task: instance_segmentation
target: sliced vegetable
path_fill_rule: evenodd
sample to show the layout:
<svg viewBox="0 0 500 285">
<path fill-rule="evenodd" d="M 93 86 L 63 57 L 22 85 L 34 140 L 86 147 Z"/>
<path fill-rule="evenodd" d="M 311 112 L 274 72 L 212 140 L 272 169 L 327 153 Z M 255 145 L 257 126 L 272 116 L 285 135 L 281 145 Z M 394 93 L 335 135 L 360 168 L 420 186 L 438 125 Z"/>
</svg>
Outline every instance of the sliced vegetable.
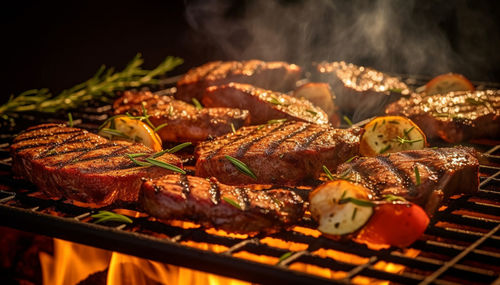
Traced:
<svg viewBox="0 0 500 285">
<path fill-rule="evenodd" d="M 363 227 L 367 222 L 373 213 L 373 203 L 369 201 L 369 190 L 361 185 L 342 180 L 337 180 L 325 183 L 321 185 L 310 194 L 310 209 L 312 217 L 319 223 L 318 229 L 322 232 L 329 235 L 343 235 L 353 233 Z"/>
<path fill-rule="evenodd" d="M 367 242 L 377 244 L 386 244 L 401 247 L 407 247 L 417 240 L 425 231 L 429 223 L 429 218 L 421 207 L 409 202 L 387 202 L 385 203 L 377 204 L 374 209 L 374 213 L 368 222 L 357 235 L 356 239 L 362 242 Z"/>
<path fill-rule="evenodd" d="M 340 122 L 337 112 L 337 108 L 334 103 L 334 95 L 328 83 L 311 82 L 300 86 L 293 92 L 293 96 L 297 98 L 303 98 L 308 100 L 326 112 L 329 118 L 329 122 L 333 125 L 337 127 Z"/>
<path fill-rule="evenodd" d="M 156 151 L 162 151 L 162 145 L 161 140 L 157 133 L 149 126 L 145 123 L 141 121 L 125 115 L 121 115 L 110 118 L 106 123 L 104 123 L 101 127 L 98 134 L 109 139 L 114 140 L 112 139 L 126 140 L 140 142 Z"/>
<path fill-rule="evenodd" d="M 449 92 L 456 91 L 474 91 L 475 89 L 473 85 L 467 78 L 460 74 L 450 73 L 446 73 L 448 74 L 443 74 L 436 77 L 429 81 L 425 86 L 425 91 L 426 95 L 441 94 L 445 94 Z"/>
<path fill-rule="evenodd" d="M 384 116 L 382 117 L 377 117 L 364 126 L 365 131 L 360 142 L 360 153 L 365 156 L 374 156 L 380 154 L 409 150 L 423 149 L 426 145 L 426 138 L 423 132 L 414 122 L 407 118 L 399 116 Z"/>
</svg>

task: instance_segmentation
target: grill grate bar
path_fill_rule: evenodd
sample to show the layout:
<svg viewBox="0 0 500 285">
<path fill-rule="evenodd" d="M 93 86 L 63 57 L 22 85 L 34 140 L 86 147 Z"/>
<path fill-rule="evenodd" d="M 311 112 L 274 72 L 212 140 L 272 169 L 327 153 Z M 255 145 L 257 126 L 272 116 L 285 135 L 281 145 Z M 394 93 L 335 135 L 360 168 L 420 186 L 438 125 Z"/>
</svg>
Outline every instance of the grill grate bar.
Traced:
<svg viewBox="0 0 500 285">
<path fill-rule="evenodd" d="M 418 284 L 423 285 L 429 284 L 435 280 L 450 268 L 456 264 L 463 258 L 473 250 L 483 243 L 487 239 L 493 236 L 500 228 L 500 224 L 493 229 L 485 235 L 480 238 L 463 251 L 456 256 L 450 261 L 443 264 L 441 268 L 440 268 L 430 275 L 426 277 L 423 281 Z"/>
</svg>

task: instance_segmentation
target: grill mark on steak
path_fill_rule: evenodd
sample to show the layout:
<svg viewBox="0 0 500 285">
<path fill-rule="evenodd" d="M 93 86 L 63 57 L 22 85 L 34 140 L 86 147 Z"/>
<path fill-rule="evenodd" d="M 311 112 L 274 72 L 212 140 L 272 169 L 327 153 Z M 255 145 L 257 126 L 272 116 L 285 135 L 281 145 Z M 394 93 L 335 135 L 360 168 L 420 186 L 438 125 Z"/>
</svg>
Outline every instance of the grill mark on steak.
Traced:
<svg viewBox="0 0 500 285">
<path fill-rule="evenodd" d="M 24 150 L 28 150 L 29 149 L 38 147 L 55 145 L 57 143 L 55 142 L 50 142 L 46 143 L 36 143 L 23 146 L 20 147 L 16 149 L 16 153 L 17 152 Z M 79 131 L 66 131 L 64 132 L 49 134 L 48 136 L 44 136 L 38 137 L 41 138 L 45 137 L 49 137 L 52 135 L 59 135 L 76 133 Z M 20 139 L 15 141 L 16 143 L 24 141 L 27 141 L 23 139 Z M 34 140 L 39 138 L 35 136 L 35 137 L 29 139 Z"/>
<path fill-rule="evenodd" d="M 389 171 L 396 175 L 403 185 L 407 187 L 408 189 L 410 194 L 416 193 L 416 189 L 415 185 L 412 181 L 412 180 L 403 169 L 402 169 L 396 165 L 394 163 L 388 156 L 383 155 L 381 156 L 377 156 L 377 158 L 388 170 Z"/>
<path fill-rule="evenodd" d="M 220 189 L 217 181 L 210 180 L 210 186 L 209 191 L 212 203 L 215 205 L 217 205 L 219 204 L 221 199 L 220 196 Z"/>
<path fill-rule="evenodd" d="M 31 132 L 39 130 L 49 129 L 59 127 L 62 125 L 52 124 L 45 124 L 43 125 L 42 125 L 31 127 L 27 130 L 24 131 L 20 134 L 23 134 L 27 132 Z"/>
<path fill-rule="evenodd" d="M 69 153 L 81 151 L 81 153 L 75 157 L 72 157 L 65 161 L 57 163 L 55 166 L 57 165 L 59 168 L 63 168 L 71 162 L 75 161 L 82 161 L 77 159 L 81 158 L 80 157 L 91 151 L 93 151 L 108 148 L 117 146 L 116 145 L 116 144 L 109 142 L 110 143 L 105 143 L 97 145 L 91 147 L 76 149 L 71 151 L 59 153 L 58 154 L 62 155 L 69 154 Z"/>
<path fill-rule="evenodd" d="M 182 188 L 182 196 L 185 200 L 186 199 L 189 197 L 191 190 L 189 182 L 186 175 L 180 175 L 179 184 Z"/>
<path fill-rule="evenodd" d="M 308 147 L 317 139 L 326 132 L 326 130 L 322 130 L 322 131 L 317 132 L 312 135 L 307 137 L 304 141 L 304 142 L 296 146 L 295 149 L 297 151 L 305 150 Z"/>
<path fill-rule="evenodd" d="M 63 131 L 59 132 L 51 133 L 38 134 L 40 135 L 27 136 L 23 138 L 19 139 L 16 139 L 16 143 L 22 142 L 24 141 L 37 139 L 42 138 L 44 138 L 56 135 L 69 134 L 75 133 L 75 131 Z"/>
<path fill-rule="evenodd" d="M 287 121 L 272 129 L 267 132 L 261 136 L 252 138 L 251 140 L 241 145 L 236 152 L 236 157 L 241 157 L 249 150 L 251 146 L 270 135 L 272 133 L 284 128 L 292 122 Z"/>
<path fill-rule="evenodd" d="M 74 143 L 79 143 L 83 141 L 81 140 L 85 141 L 85 138 L 89 139 L 87 138 L 89 137 L 84 137 L 84 139 L 76 140 L 76 138 L 78 138 L 83 136 L 86 134 L 78 133 L 77 134 L 69 137 L 62 141 L 58 142 L 57 142 L 53 145 L 49 147 L 46 151 L 42 152 L 38 158 L 42 158 L 47 156 L 46 155 L 51 153 L 54 149 L 64 144 L 69 145 L 73 144 Z"/>
<path fill-rule="evenodd" d="M 266 156 L 267 155 L 270 155 L 274 153 L 279 146 L 280 145 L 286 140 L 291 138 L 303 132 L 304 132 L 312 126 L 313 125 L 302 125 L 296 130 L 285 135 L 280 139 L 272 142 L 271 143 L 265 151 Z"/>
<path fill-rule="evenodd" d="M 110 153 L 96 156 L 90 157 L 83 159 L 76 159 L 72 158 L 73 160 L 66 163 L 66 166 L 69 165 L 76 163 L 93 161 L 102 159 L 103 160 L 124 155 L 123 151 L 128 149 L 130 147 L 126 145 L 125 145 L 120 148 Z"/>
<path fill-rule="evenodd" d="M 236 138 L 230 141 L 225 144 L 220 145 L 220 147 L 212 151 L 211 154 L 206 158 L 210 159 L 215 155 L 217 154 L 225 147 L 231 146 L 237 143 L 248 136 L 251 136 L 260 131 L 261 130 L 257 128 L 247 134 L 237 133 L 235 134 Z"/>
</svg>

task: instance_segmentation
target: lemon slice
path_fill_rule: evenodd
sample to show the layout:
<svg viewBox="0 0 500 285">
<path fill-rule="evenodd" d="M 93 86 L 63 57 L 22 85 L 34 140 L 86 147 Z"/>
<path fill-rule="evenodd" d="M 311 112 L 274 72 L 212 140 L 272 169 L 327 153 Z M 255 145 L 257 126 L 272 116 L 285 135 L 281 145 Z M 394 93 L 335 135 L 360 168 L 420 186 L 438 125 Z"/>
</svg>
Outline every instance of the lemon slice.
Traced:
<svg viewBox="0 0 500 285">
<path fill-rule="evenodd" d="M 364 132 L 360 142 L 360 153 L 365 156 L 374 156 L 380 154 L 409 150 L 414 150 L 423 149 L 426 145 L 426 138 L 423 132 L 414 122 L 407 118 L 399 116 L 383 116 L 381 117 L 377 117 L 364 126 L 365 132 Z"/>
<path fill-rule="evenodd" d="M 467 78 L 460 74 L 450 73 L 446 73 L 448 74 L 443 74 L 436 77 L 429 81 L 425 86 L 425 93 L 428 95 L 441 94 L 445 94 L 454 91 L 474 91 L 475 89 L 473 85 Z"/>
<path fill-rule="evenodd" d="M 123 140 L 139 142 L 149 147 L 155 151 L 162 151 L 162 143 L 158 134 L 148 125 L 140 120 L 134 119 L 124 115 L 120 115 L 108 119 L 100 128 L 98 134 L 111 140 Z"/>
</svg>

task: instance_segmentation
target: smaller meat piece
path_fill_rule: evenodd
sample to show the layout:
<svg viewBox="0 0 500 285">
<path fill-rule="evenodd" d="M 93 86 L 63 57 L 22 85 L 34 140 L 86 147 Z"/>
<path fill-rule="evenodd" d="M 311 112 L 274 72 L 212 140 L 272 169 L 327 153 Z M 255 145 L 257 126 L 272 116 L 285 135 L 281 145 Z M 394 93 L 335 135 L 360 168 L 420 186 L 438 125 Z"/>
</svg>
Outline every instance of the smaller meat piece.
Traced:
<svg viewBox="0 0 500 285">
<path fill-rule="evenodd" d="M 293 225 L 303 216 L 304 211 L 303 200 L 292 191 L 283 189 L 261 190 L 249 187 L 237 187 L 221 184 L 215 178 L 207 179 L 192 176 L 180 175 L 169 175 L 143 182 L 139 200 L 144 210 L 153 216 L 163 219 L 182 219 L 197 222 L 207 227 L 213 227 L 230 232 L 250 234 L 255 234 L 260 232 L 272 233 Z"/>
<path fill-rule="evenodd" d="M 237 108 L 249 110 L 251 117 L 251 124 L 262 124 L 274 119 L 286 119 L 309 122 L 320 124 L 324 124 L 328 123 L 328 117 L 326 113 L 318 107 L 314 106 L 311 102 L 305 99 L 296 98 L 280 93 L 255 87 L 247 84 L 234 83 L 230 83 L 225 85 L 213 86 L 207 88 L 202 98 L 202 103 L 208 107 L 224 107 Z"/>
<path fill-rule="evenodd" d="M 250 184 L 255 183 L 285 185 L 295 185 L 309 179 L 314 179 L 322 173 L 322 165 L 335 169 L 338 165 L 352 157 L 359 154 L 359 144 L 362 130 L 358 128 L 344 129 L 336 129 L 328 125 L 321 125 L 302 122 L 280 122 L 258 126 L 244 127 L 233 133 L 202 143 L 195 149 L 196 163 L 196 175 L 204 177 L 216 177 L 223 183 L 234 185 Z M 255 173 L 257 180 L 243 174 L 225 157 L 230 156 L 243 162 Z"/>
<path fill-rule="evenodd" d="M 352 114 L 353 121 L 357 121 L 377 115 L 383 112 L 385 106 L 389 103 L 400 98 L 401 95 L 409 95 L 410 91 L 407 85 L 396 78 L 370 68 L 356 65 L 342 61 L 338 62 L 324 62 L 317 65 L 313 76 L 316 80 L 329 83 L 336 97 L 335 102 L 343 113 Z"/>
<path fill-rule="evenodd" d="M 388 194 L 400 196 L 419 205 L 431 215 L 438 207 L 442 200 L 456 194 L 466 193 L 471 194 L 477 192 L 479 182 L 478 173 L 479 165 L 476 150 L 466 147 L 456 147 L 454 148 L 446 148 L 415 150 L 405 151 L 367 158 L 359 158 L 348 163 L 343 164 L 337 168 L 337 176 L 360 183 L 371 191 L 374 199 L 379 199 Z"/>
<path fill-rule="evenodd" d="M 421 94 L 414 94 L 409 98 L 401 99 L 386 107 L 386 114 L 406 116 L 415 122 L 425 133 L 428 139 L 440 138 L 447 142 L 455 143 L 477 138 L 491 138 L 496 139 L 500 138 L 500 91 L 496 90 L 486 90 L 482 91 L 462 91 L 452 92 L 445 94 L 437 94 L 428 96 Z"/>
<path fill-rule="evenodd" d="M 295 83 L 301 78 L 301 69 L 297 65 L 284 62 L 266 62 L 258 60 L 251 60 L 247 61 L 229 61 L 225 62 L 221 61 L 210 62 L 198 67 L 189 70 L 177 84 L 177 89 L 176 98 L 187 102 L 191 102 L 192 98 L 201 99 L 203 93 L 208 86 L 226 84 L 230 82 L 248 83 L 262 88 L 280 91 L 287 91 L 295 89 Z"/>
<path fill-rule="evenodd" d="M 167 124 L 156 132 L 164 142 L 191 142 L 195 143 L 201 141 L 228 133 L 232 131 L 231 123 L 235 129 L 249 124 L 250 118 L 248 110 L 244 110 L 229 108 L 205 108 L 198 110 L 192 105 L 182 101 L 173 99 L 172 97 L 156 95 L 148 91 L 136 92 L 125 91 L 123 96 L 117 99 L 113 105 L 115 114 L 123 114 L 128 113 L 135 116 L 143 115 L 143 105 L 150 116 L 149 119 L 154 126 Z"/>
<path fill-rule="evenodd" d="M 81 129 L 55 124 L 44 124 L 29 128 L 15 138 L 10 149 L 13 162 L 12 167 L 14 174 L 25 178 L 36 185 L 39 189 L 51 197 L 64 198 L 101 205 L 108 205 L 117 201 L 132 202 L 137 200 L 143 177 L 152 178 L 173 173 L 163 168 L 152 166 L 139 166 L 130 159 L 126 154 L 139 153 L 153 154 L 152 150 L 141 144 L 122 141 L 116 141 L 112 142 L 104 138 Z M 156 159 L 182 168 L 181 160 L 172 154 L 165 154 Z"/>
</svg>

